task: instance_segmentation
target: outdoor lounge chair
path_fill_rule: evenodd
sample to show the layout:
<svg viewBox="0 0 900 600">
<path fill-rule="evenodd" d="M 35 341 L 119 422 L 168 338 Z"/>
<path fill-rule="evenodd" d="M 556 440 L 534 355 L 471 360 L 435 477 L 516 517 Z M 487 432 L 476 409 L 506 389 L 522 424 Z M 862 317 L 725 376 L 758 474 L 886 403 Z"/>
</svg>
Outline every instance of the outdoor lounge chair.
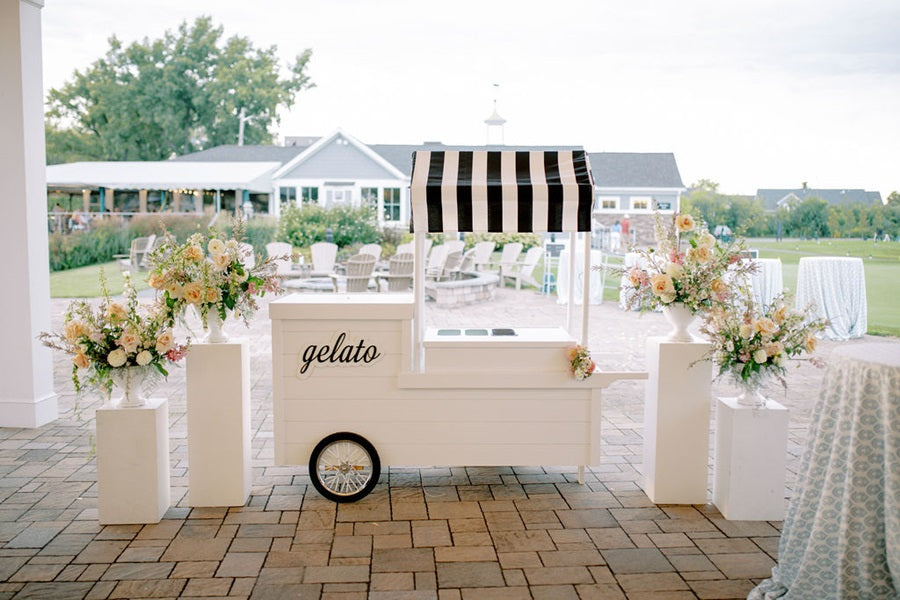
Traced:
<svg viewBox="0 0 900 600">
<path fill-rule="evenodd" d="M 339 282 L 345 282 L 346 288 L 346 292 L 351 293 L 367 292 L 369 289 L 369 283 L 373 273 L 376 260 L 375 257 L 369 254 L 358 254 L 347 260 L 345 268 L 346 275 L 339 275 L 334 273 L 330 274 L 335 293 L 339 291 Z"/>
<path fill-rule="evenodd" d="M 532 247 L 527 252 L 523 261 L 514 265 L 508 272 L 502 275 L 505 285 L 505 279 L 509 278 L 515 280 L 516 290 L 521 289 L 521 284 L 524 283 L 536 288 L 540 287 L 539 283 L 533 278 L 533 272 L 543 256 L 545 250 L 541 247 Z"/>
<path fill-rule="evenodd" d="M 382 252 L 382 246 L 376 243 L 363 245 L 359 250 L 359 254 L 368 254 L 374 256 L 376 260 L 376 262 L 380 260 Z"/>
<path fill-rule="evenodd" d="M 292 255 L 293 249 L 291 243 L 281 242 L 271 242 L 266 245 L 266 252 L 268 257 L 273 260 L 275 267 L 275 275 L 279 278 L 284 278 L 291 277 L 295 274 L 292 268 Z"/>
<path fill-rule="evenodd" d="M 458 250 L 447 252 L 440 267 L 426 274 L 426 278 L 438 281 L 443 281 L 457 277 L 460 271 L 460 267 L 462 262 L 462 252 Z"/>
<path fill-rule="evenodd" d="M 389 261 L 389 272 L 377 275 L 378 282 L 384 281 L 388 292 L 397 292 L 409 290 L 413 280 L 414 262 L 414 254 L 410 253 L 403 253 L 394 255 Z"/>
<path fill-rule="evenodd" d="M 131 241 L 129 254 L 118 254 L 114 256 L 121 271 L 126 271 L 136 272 L 140 270 L 150 268 L 147 260 L 147 256 L 155 247 L 156 235 L 152 234 L 150 236 L 135 238 Z"/>
<path fill-rule="evenodd" d="M 426 264 L 425 274 L 427 278 L 435 279 L 439 277 L 443 271 L 444 262 L 449 251 L 446 243 L 432 248 Z"/>
<path fill-rule="evenodd" d="M 310 249 L 312 257 L 312 270 L 310 274 L 313 277 L 329 277 L 334 271 L 338 246 L 330 242 L 318 242 L 311 245 Z"/>
<path fill-rule="evenodd" d="M 523 245 L 517 242 L 512 242 L 504 245 L 499 264 L 499 278 L 498 285 L 502 287 L 505 276 L 511 276 L 515 270 L 518 259 L 522 251 Z"/>
<path fill-rule="evenodd" d="M 475 244 L 473 248 L 473 266 L 475 270 L 482 270 L 489 264 L 496 245 L 495 242 L 489 241 L 483 241 Z"/>
</svg>

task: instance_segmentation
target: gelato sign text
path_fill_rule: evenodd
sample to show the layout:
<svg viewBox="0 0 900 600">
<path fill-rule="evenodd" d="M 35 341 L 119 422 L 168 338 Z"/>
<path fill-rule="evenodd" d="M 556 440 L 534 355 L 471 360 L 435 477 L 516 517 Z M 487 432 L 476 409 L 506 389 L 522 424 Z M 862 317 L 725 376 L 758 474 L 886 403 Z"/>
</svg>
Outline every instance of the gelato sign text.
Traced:
<svg viewBox="0 0 900 600">
<path fill-rule="evenodd" d="M 356 345 L 350 344 L 344 345 L 348 333 L 340 332 L 331 344 L 310 344 L 304 349 L 299 358 L 298 365 L 298 377 L 303 378 L 310 376 L 314 366 L 339 366 L 369 364 L 378 360 L 382 355 L 374 344 L 366 345 L 364 339 L 360 339 Z"/>
</svg>

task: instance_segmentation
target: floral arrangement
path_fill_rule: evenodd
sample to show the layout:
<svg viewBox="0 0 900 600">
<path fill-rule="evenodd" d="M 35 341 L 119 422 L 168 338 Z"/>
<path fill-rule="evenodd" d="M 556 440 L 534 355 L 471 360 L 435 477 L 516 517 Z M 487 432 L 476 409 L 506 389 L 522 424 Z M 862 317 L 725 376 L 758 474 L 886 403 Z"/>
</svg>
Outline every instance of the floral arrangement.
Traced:
<svg viewBox="0 0 900 600">
<path fill-rule="evenodd" d="M 706 316 L 701 331 L 706 334 L 713 345 L 709 355 L 719 370 L 719 375 L 730 374 L 741 387 L 758 387 L 765 377 L 773 375 L 785 386 L 786 361 L 814 351 L 817 343 L 816 335 L 823 332 L 827 320 L 811 318 L 809 309 L 798 311 L 789 309 L 782 293 L 772 303 L 758 309 L 752 302 L 739 300 L 713 310 Z"/>
<path fill-rule="evenodd" d="M 184 321 L 186 308 L 193 306 L 199 313 L 205 330 L 208 316 L 211 311 L 224 321 L 230 310 L 247 324 L 258 308 L 257 298 L 268 292 L 281 293 L 275 273 L 275 263 L 269 258 L 248 266 L 239 241 L 242 237 L 242 223 L 238 222 L 234 229 L 234 236 L 229 238 L 212 230 L 208 234 L 195 233 L 183 244 L 179 244 L 168 234 L 162 245 L 149 256 L 152 267 L 148 277 L 148 284 L 162 294 L 162 300 L 167 310 L 170 324 L 178 320 Z"/>
<path fill-rule="evenodd" d="M 146 305 L 139 303 L 129 275 L 125 272 L 125 289 L 123 301 L 115 301 L 110 298 L 105 278 L 101 271 L 101 286 L 104 298 L 97 307 L 85 300 L 76 301 L 69 305 L 64 317 L 63 333 L 41 333 L 38 338 L 48 347 L 65 352 L 72 357 L 72 378 L 76 391 L 80 392 L 86 387 L 100 391 L 108 396 L 112 392 L 113 384 L 126 367 L 142 367 L 152 382 L 152 375 L 167 377 L 166 363 L 180 361 L 185 355 L 188 346 L 176 343 L 163 306 L 158 304 Z"/>
<path fill-rule="evenodd" d="M 568 350 L 568 356 L 570 363 L 571 372 L 575 378 L 580 381 L 585 379 L 591 376 L 597 366 L 592 359 L 588 348 L 579 344 L 573 347 Z"/>
<path fill-rule="evenodd" d="M 658 247 L 638 251 L 639 263 L 633 268 L 620 270 L 626 289 L 634 289 L 627 297 L 631 309 L 652 310 L 674 303 L 683 303 L 694 315 L 726 303 L 732 294 L 731 286 L 755 268 L 750 262 L 741 260 L 744 249 L 742 240 L 726 244 L 713 237 L 702 222 L 698 223 L 690 214 L 676 213 L 668 225 L 657 215 L 656 228 Z"/>
</svg>

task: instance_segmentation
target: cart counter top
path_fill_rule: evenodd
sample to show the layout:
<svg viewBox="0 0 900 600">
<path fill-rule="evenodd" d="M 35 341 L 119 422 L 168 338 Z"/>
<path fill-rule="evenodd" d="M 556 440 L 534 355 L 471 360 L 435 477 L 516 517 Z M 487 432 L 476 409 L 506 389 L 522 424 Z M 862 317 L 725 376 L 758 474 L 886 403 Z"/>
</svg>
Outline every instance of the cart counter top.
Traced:
<svg viewBox="0 0 900 600">
<path fill-rule="evenodd" d="M 425 348 L 492 348 L 534 346 L 545 347 L 570 347 L 577 341 L 562 328 L 487 328 L 427 329 L 424 338 Z"/>
<path fill-rule="evenodd" d="M 269 306 L 270 319 L 314 320 L 369 319 L 412 319 L 414 312 L 413 294 L 400 293 L 398 294 L 292 294 L 273 301 Z"/>
</svg>

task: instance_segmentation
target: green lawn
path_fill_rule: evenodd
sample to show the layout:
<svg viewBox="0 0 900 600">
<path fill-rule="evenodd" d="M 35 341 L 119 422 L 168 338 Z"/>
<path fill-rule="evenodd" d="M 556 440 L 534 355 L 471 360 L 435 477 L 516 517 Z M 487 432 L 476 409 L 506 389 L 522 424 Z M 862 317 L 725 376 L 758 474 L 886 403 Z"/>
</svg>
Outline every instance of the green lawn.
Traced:
<svg viewBox="0 0 900 600">
<path fill-rule="evenodd" d="M 110 294 L 114 296 L 122 293 L 124 288 L 124 278 L 115 261 L 106 263 L 50 273 L 50 292 L 52 298 L 66 298 L 97 297 L 101 295 L 100 282 L 100 274 L 101 268 L 107 279 L 107 283 Z M 147 272 L 142 271 L 132 278 L 137 290 L 147 289 Z"/>
<path fill-rule="evenodd" d="M 867 334 L 900 336 L 900 258 L 900 243 L 834 239 L 814 241 L 785 240 L 778 242 L 771 239 L 751 239 L 747 241 L 747 248 L 758 249 L 761 258 L 778 258 L 782 260 L 784 286 L 791 291 L 796 289 L 797 272 L 799 259 L 804 256 L 849 256 L 862 258 L 865 266 L 867 302 Z M 604 301 L 618 302 L 619 292 L 619 277 L 607 276 L 605 284 Z M 609 256 L 610 265 L 621 265 L 621 257 Z M 535 273 L 536 281 L 543 281 L 543 272 L 538 268 Z"/>
<path fill-rule="evenodd" d="M 778 242 L 768 239 L 750 239 L 747 247 L 758 249 L 762 258 L 781 258 L 785 288 L 796 290 L 797 273 L 799 259 L 804 256 L 848 256 L 862 258 L 864 262 L 866 282 L 867 310 L 867 334 L 900 336 L 900 311 L 897 306 L 900 295 L 900 243 L 836 239 L 812 241 L 785 240 Z"/>
</svg>

